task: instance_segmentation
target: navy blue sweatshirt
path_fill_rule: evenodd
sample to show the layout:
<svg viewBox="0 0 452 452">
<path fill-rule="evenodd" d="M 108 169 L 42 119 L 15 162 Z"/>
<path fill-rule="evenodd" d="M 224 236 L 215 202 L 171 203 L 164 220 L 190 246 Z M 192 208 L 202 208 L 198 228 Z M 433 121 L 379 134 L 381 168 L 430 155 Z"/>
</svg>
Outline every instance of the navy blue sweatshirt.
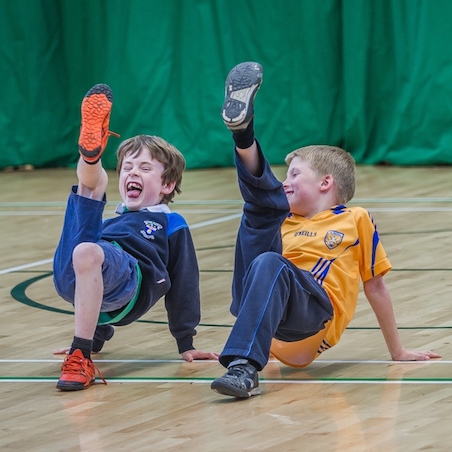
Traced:
<svg viewBox="0 0 452 452">
<path fill-rule="evenodd" d="M 118 216 L 104 221 L 103 226 L 102 238 L 108 241 L 115 241 L 127 252 L 137 259 L 142 273 L 142 281 L 138 298 L 133 308 L 117 325 L 127 325 L 144 315 L 160 298 L 165 297 L 165 306 L 167 311 L 170 331 L 177 341 L 179 353 L 193 349 L 193 336 L 197 334 L 195 328 L 200 322 L 199 270 L 194 246 L 191 234 L 185 219 L 177 213 L 172 213 L 165 204 L 138 211 L 116 210 L 123 213 Z"/>
</svg>

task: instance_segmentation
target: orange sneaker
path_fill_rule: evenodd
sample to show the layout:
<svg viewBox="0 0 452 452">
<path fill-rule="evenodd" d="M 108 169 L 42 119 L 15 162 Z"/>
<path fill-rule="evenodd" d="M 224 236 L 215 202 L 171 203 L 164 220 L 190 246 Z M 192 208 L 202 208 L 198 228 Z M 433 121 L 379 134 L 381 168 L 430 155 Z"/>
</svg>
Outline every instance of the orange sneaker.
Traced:
<svg viewBox="0 0 452 452">
<path fill-rule="evenodd" d="M 108 138 L 111 135 L 119 137 L 119 135 L 108 130 L 109 123 L 113 99 L 113 95 L 109 86 L 104 84 L 97 84 L 90 89 L 85 96 L 82 102 L 81 109 L 81 115 L 82 117 L 80 135 L 78 145 L 79 151 L 83 159 L 88 163 L 93 164 L 98 162 L 107 144 Z"/>
<path fill-rule="evenodd" d="M 77 349 L 71 354 L 66 357 L 61 367 L 61 376 L 56 386 L 59 389 L 63 391 L 74 391 L 86 389 L 92 385 L 95 381 L 95 376 L 96 370 L 105 384 L 107 384 L 97 368 L 96 368 L 91 360 L 84 357 L 81 350 Z"/>
</svg>

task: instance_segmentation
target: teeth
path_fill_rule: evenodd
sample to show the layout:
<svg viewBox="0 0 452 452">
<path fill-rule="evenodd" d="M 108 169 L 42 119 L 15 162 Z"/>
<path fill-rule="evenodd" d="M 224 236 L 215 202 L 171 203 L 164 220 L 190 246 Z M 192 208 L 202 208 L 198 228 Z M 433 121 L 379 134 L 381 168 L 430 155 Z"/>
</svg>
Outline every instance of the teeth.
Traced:
<svg viewBox="0 0 452 452">
<path fill-rule="evenodd" d="M 127 185 L 127 189 L 130 190 L 136 189 L 141 190 L 141 186 L 139 184 L 132 182 Z"/>
</svg>

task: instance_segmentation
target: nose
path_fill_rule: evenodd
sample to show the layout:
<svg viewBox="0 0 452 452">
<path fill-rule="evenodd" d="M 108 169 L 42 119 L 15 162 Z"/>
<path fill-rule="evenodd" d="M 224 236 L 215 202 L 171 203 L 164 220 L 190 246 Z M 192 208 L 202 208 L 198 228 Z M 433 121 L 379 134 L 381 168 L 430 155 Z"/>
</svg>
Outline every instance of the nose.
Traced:
<svg viewBox="0 0 452 452">
<path fill-rule="evenodd" d="M 139 174 L 139 170 L 138 166 L 133 166 L 129 172 L 129 175 L 137 175 Z"/>
</svg>

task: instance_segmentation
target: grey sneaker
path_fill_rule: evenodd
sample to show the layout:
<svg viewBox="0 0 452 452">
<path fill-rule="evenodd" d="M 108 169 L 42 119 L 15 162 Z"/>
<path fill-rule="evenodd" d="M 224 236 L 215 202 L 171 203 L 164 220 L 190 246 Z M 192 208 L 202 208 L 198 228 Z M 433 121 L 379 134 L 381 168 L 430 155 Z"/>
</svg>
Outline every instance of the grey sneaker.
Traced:
<svg viewBox="0 0 452 452">
<path fill-rule="evenodd" d="M 262 82 L 263 72 L 262 67 L 259 63 L 253 62 L 245 62 L 237 65 L 230 71 L 227 77 L 225 85 L 225 100 L 222 109 L 222 115 L 225 125 L 232 131 L 236 131 L 245 130 L 251 120 L 254 116 L 254 98 Z"/>
<path fill-rule="evenodd" d="M 260 394 L 258 375 L 256 368 L 250 364 L 238 364 L 228 368 L 228 372 L 221 377 L 214 380 L 211 385 L 211 389 L 221 394 L 231 396 L 238 398 L 246 398 Z"/>
</svg>

